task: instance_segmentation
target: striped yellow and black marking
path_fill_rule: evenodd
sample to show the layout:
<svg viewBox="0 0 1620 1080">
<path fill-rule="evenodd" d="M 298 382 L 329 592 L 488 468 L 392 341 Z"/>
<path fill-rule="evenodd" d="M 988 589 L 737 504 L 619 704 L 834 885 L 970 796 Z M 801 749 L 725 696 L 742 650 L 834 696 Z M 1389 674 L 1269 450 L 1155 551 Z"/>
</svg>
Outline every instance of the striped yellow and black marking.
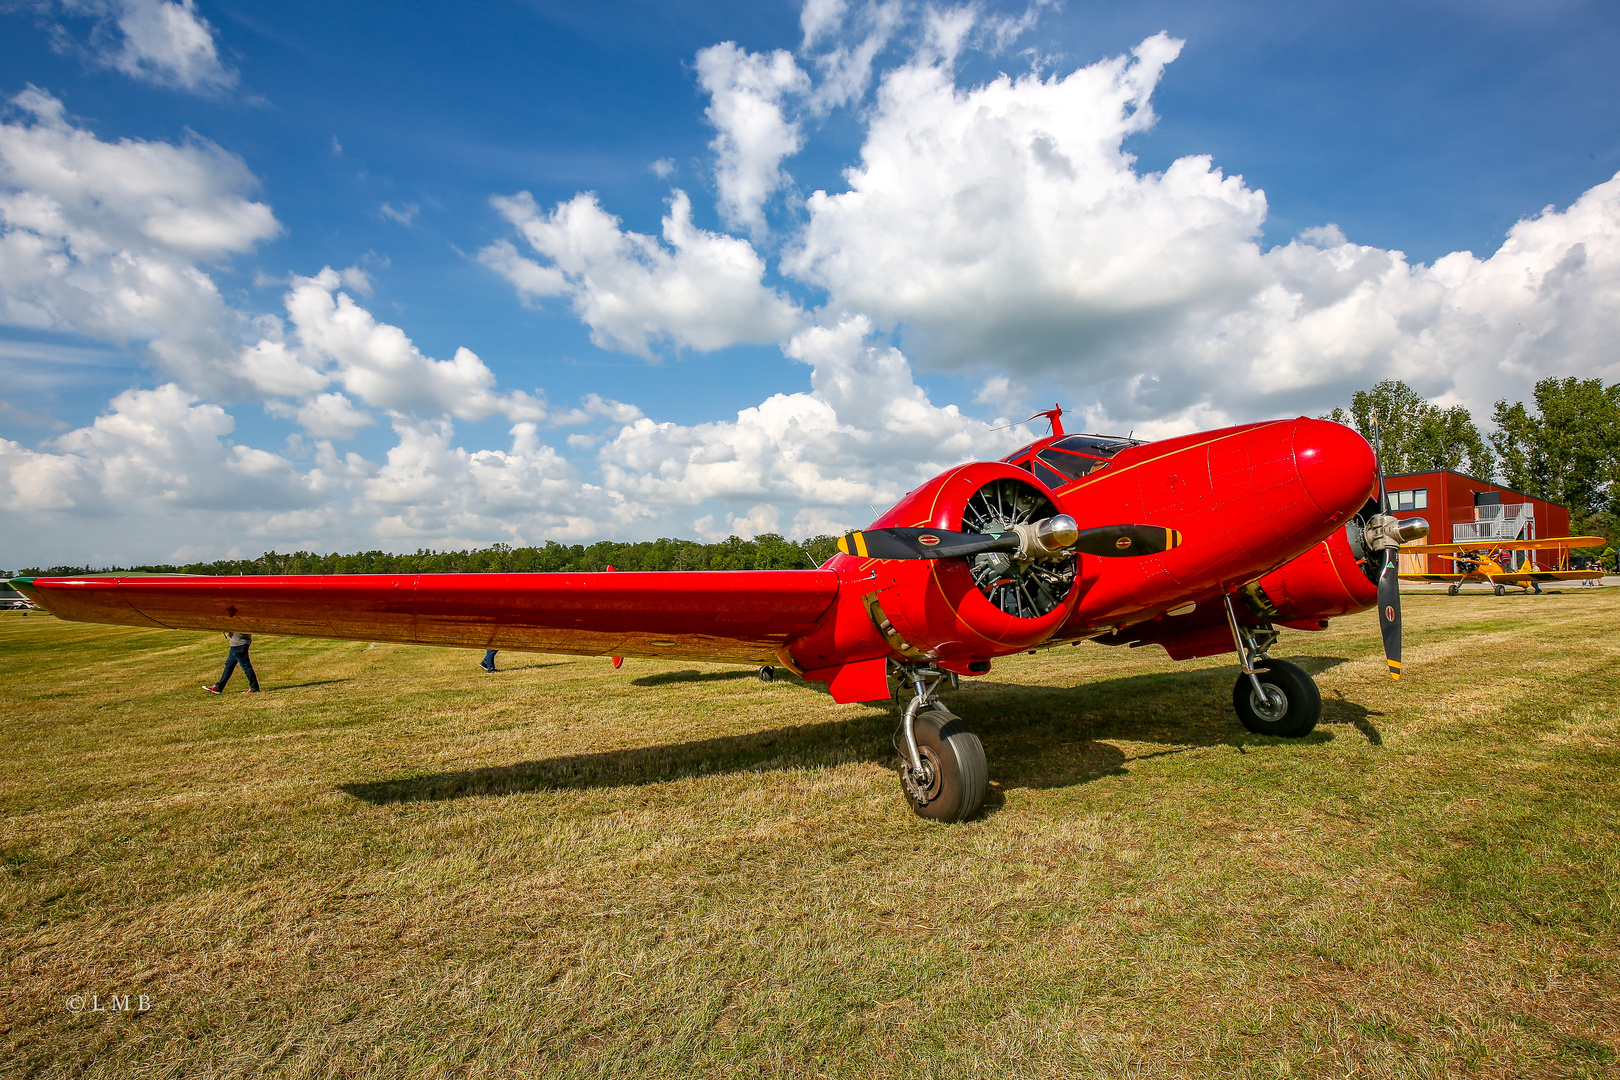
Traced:
<svg viewBox="0 0 1620 1080">
<path fill-rule="evenodd" d="M 1400 660 L 1388 659 L 1387 661 L 1391 678 L 1395 681 L 1399 681 L 1401 677 L 1401 673 L 1402 665 Z"/>
<path fill-rule="evenodd" d="M 840 538 L 837 542 L 838 550 L 843 553 L 863 558 L 869 557 L 869 555 L 864 533 L 860 531 L 854 531 Z"/>
</svg>

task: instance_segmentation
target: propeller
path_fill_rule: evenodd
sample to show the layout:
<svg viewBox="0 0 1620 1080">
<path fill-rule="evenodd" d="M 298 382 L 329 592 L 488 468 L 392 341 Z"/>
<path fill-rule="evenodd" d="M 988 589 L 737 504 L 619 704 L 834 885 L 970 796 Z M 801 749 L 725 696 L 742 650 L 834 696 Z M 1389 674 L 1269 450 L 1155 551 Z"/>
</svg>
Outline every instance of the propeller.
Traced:
<svg viewBox="0 0 1620 1080">
<path fill-rule="evenodd" d="M 1375 411 L 1371 416 L 1371 422 L 1378 480 L 1379 511 L 1366 526 L 1365 531 L 1368 547 L 1383 551 L 1384 559 L 1377 581 L 1377 599 L 1380 629 L 1388 669 L 1392 680 L 1399 681 L 1402 673 L 1401 631 L 1402 627 L 1398 567 L 1399 546 L 1404 542 L 1428 536 L 1429 524 L 1423 518 L 1397 519 L 1387 513 L 1388 504 L 1381 444 L 1381 431 Z"/>
<path fill-rule="evenodd" d="M 1062 558 L 1074 552 L 1105 557 L 1128 557 L 1160 553 L 1179 546 L 1183 538 L 1178 530 L 1146 525 L 1116 525 L 1079 529 L 1071 516 L 1059 514 L 1027 525 L 1016 525 L 1004 532 L 972 533 L 917 527 L 872 529 L 848 533 L 836 543 L 841 552 L 860 557 L 884 559 L 925 559 L 966 558 L 981 554 L 999 552 L 1030 558 Z"/>
</svg>

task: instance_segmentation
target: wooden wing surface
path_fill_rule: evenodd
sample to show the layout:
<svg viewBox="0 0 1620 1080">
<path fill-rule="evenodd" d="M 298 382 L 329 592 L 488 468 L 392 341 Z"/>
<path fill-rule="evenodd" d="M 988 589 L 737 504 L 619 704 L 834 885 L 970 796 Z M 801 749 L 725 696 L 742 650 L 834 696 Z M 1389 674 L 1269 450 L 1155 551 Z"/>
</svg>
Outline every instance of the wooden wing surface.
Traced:
<svg viewBox="0 0 1620 1080">
<path fill-rule="evenodd" d="M 1609 543 L 1605 538 L 1596 536 L 1569 536 L 1544 538 L 1533 540 L 1482 540 L 1433 544 L 1415 544 L 1403 545 L 1399 550 L 1402 555 L 1424 554 L 1463 553 L 1479 551 L 1521 551 L 1604 547 Z"/>
<path fill-rule="evenodd" d="M 1515 571 L 1488 575 L 1491 581 L 1507 584 L 1520 584 L 1530 582 L 1552 582 L 1572 580 L 1595 580 L 1604 576 L 1602 571 L 1594 570 L 1571 570 L 1569 571 Z"/>
<path fill-rule="evenodd" d="M 52 613 L 69 620 L 170 628 L 364 640 L 473 648 L 779 664 L 777 650 L 810 632 L 833 604 L 839 581 L 832 571 L 808 570 L 582 573 L 268 576 L 106 576 L 18 579 L 13 584 Z"/>
</svg>

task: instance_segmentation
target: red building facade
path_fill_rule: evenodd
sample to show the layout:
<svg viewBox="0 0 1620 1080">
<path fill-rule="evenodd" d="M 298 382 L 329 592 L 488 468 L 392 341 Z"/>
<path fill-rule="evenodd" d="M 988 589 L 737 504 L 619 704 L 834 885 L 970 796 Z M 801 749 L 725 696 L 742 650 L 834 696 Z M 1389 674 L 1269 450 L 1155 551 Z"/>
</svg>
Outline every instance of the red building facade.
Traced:
<svg viewBox="0 0 1620 1080">
<path fill-rule="evenodd" d="M 1506 545 L 1513 541 L 1570 535 L 1570 516 L 1567 507 L 1462 474 L 1443 470 L 1386 477 L 1390 513 L 1399 518 L 1424 517 L 1431 525 L 1428 543 L 1479 542 L 1482 548 Z M 1452 570 L 1451 562 L 1431 555 L 1401 556 L 1401 573 L 1446 573 Z M 1537 564 L 1550 567 L 1568 552 L 1545 552 L 1536 557 Z M 1531 553 L 1516 553 L 1514 566 L 1535 555 Z"/>
</svg>

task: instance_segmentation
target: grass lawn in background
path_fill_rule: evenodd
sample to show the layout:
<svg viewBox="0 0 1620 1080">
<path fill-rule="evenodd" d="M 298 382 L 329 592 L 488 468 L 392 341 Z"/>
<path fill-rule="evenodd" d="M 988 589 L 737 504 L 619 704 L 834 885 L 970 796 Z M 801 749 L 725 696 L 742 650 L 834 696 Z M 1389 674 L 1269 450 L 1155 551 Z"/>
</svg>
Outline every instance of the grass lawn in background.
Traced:
<svg viewBox="0 0 1620 1080">
<path fill-rule="evenodd" d="M 224 637 L 0 616 L 0 1076 L 1099 1077 L 1141 1076 L 1598 1077 L 1620 1072 L 1620 822 L 1620 590 L 1568 590 L 1543 596 L 1408 595 L 1405 680 L 1388 681 L 1370 611 L 1317 634 L 1286 632 L 1276 651 L 1317 674 L 1325 721 L 1303 741 L 1251 736 L 1233 718 L 1231 657 L 1175 665 L 1159 649 L 1115 650 L 1088 643 L 1004 660 L 945 699 L 984 739 L 993 786 L 985 814 L 962 826 L 937 826 L 911 815 L 894 774 L 894 708 L 834 705 L 821 687 L 788 677 L 763 685 L 750 669 L 502 652 L 496 676 L 478 670 L 480 652 L 263 637 L 252 648 L 264 695 L 204 694 L 224 660 Z"/>
</svg>

